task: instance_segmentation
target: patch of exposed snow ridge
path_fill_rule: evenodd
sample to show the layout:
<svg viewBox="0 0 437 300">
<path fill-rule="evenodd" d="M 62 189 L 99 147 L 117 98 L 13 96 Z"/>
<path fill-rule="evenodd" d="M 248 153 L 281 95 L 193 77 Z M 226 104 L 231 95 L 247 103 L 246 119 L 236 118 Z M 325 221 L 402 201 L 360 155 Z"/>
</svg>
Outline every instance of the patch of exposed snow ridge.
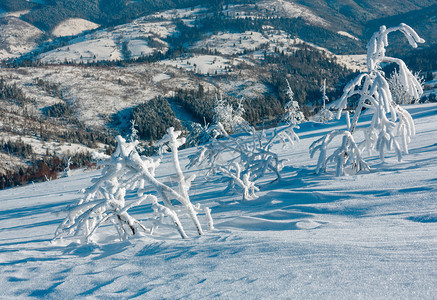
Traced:
<svg viewBox="0 0 437 300">
<path fill-rule="evenodd" d="M 347 32 L 343 31 L 338 31 L 337 34 L 347 37 L 351 39 L 356 40 L 358 41 L 359 39 L 351 34 Z"/>
<path fill-rule="evenodd" d="M 0 18 L 13 17 L 19 18 L 20 17 L 30 12 L 30 10 L 15 11 L 11 12 L 7 12 L 3 10 L 0 9 Z"/>
<path fill-rule="evenodd" d="M 167 52 L 168 44 L 162 40 L 176 32 L 174 23 L 168 21 L 158 22 L 149 22 L 144 18 L 140 18 L 130 23 L 118 26 L 111 30 L 99 30 L 90 34 L 75 39 L 71 41 L 71 45 L 62 47 L 42 54 L 38 58 L 45 63 L 62 63 L 65 59 L 73 61 L 77 63 L 81 62 L 88 62 L 104 60 L 115 60 L 138 57 L 144 55 L 149 55 L 156 51 Z M 127 45 L 127 51 L 123 51 L 124 45 Z M 149 45 L 149 40 L 153 41 L 153 46 Z"/>
<path fill-rule="evenodd" d="M 100 25 L 97 24 L 87 20 L 79 18 L 71 18 L 64 21 L 59 24 L 53 29 L 52 34 L 57 37 L 72 36 L 77 35 L 83 32 L 88 30 L 92 30 L 98 28 Z"/>
<path fill-rule="evenodd" d="M 275 8 L 277 13 L 290 18 L 298 18 L 300 17 L 313 24 L 325 27 L 329 25 L 328 22 L 315 14 L 309 9 L 292 1 L 280 0 L 266 0 L 268 1 L 263 1 L 258 4 L 258 6 L 264 9 L 271 10 Z"/>
</svg>

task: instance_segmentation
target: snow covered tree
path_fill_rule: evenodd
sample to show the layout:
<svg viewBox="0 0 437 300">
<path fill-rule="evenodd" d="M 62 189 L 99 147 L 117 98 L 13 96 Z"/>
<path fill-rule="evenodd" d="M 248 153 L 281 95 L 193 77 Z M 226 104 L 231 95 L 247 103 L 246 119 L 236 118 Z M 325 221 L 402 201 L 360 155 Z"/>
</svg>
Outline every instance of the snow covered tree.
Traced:
<svg viewBox="0 0 437 300">
<path fill-rule="evenodd" d="M 285 114 L 283 118 L 283 119 L 287 124 L 291 124 L 295 125 L 301 123 L 305 120 L 305 117 L 303 113 L 300 109 L 298 102 L 294 100 L 294 93 L 291 88 L 288 80 L 286 78 L 287 85 L 287 89 L 286 93 L 289 99 L 285 106 Z"/>
<path fill-rule="evenodd" d="M 139 139 L 138 134 L 139 131 L 136 129 L 135 124 L 135 120 L 133 119 L 131 120 L 130 121 L 131 125 L 130 130 L 131 130 L 131 134 L 129 136 L 129 142 L 133 142 L 138 140 Z"/>
<path fill-rule="evenodd" d="M 228 178 L 228 190 L 238 187 L 243 190 L 243 200 L 250 200 L 256 198 L 255 193 L 259 190 L 255 182 L 269 172 L 273 172 L 277 180 L 281 179 L 280 171 L 283 167 L 285 160 L 281 160 L 272 148 L 275 143 L 279 142 L 285 145 L 292 144 L 299 139 L 294 130 L 297 124 L 304 120 L 304 115 L 300 110 L 297 102 L 293 98 L 293 93 L 287 80 L 288 88 L 287 93 L 290 100 L 287 105 L 285 119 L 287 124 L 268 133 L 264 131 L 258 132 L 243 119 L 244 110 L 240 101 L 236 110 L 222 98 L 216 98 L 215 114 L 214 118 L 215 124 L 198 128 L 198 132 L 204 142 L 210 141 L 202 146 L 195 155 L 190 156 L 189 168 L 198 165 L 207 166 L 208 175 L 218 173 Z M 229 135 L 233 132 L 238 132 L 238 134 Z"/>
<path fill-rule="evenodd" d="M 316 121 L 320 122 L 325 123 L 333 119 L 334 118 L 334 114 L 326 107 L 326 101 L 329 101 L 329 99 L 327 95 L 326 94 L 326 79 L 324 79 L 323 84 L 320 88 L 320 90 L 322 93 L 322 103 L 323 103 L 321 111 L 316 115 Z"/>
<path fill-rule="evenodd" d="M 380 158 L 384 159 L 386 149 L 390 150 L 394 149 L 400 161 L 403 152 L 408 153 L 408 144 L 411 136 L 415 134 L 414 123 L 410 114 L 404 109 L 394 102 L 388 83 L 379 65 L 383 62 L 396 63 L 399 67 L 399 78 L 408 94 L 415 98 L 419 98 L 422 91 L 421 85 L 402 60 L 384 55 L 388 44 L 388 34 L 395 31 L 400 31 L 405 35 L 412 47 L 417 47 L 417 43 L 424 42 L 411 27 L 403 23 L 398 26 L 387 29 L 385 26 L 381 26 L 379 31 L 374 33 L 367 45 L 367 65 L 368 71 L 359 75 L 346 85 L 342 96 L 334 107 L 339 110 L 337 117 L 340 118 L 342 111 L 347 108 L 348 100 L 359 99 L 351 122 L 346 112 L 347 129 L 343 131 L 335 130 L 316 141 L 310 147 L 311 158 L 318 152 L 320 152 L 317 167 L 317 172 L 325 171 L 328 162 L 335 162 L 337 166 L 337 176 L 345 175 L 345 166 L 349 166 L 357 172 L 361 170 L 369 170 L 369 166 L 364 160 L 362 156 L 363 151 L 378 151 Z M 356 142 L 354 137 L 359 119 L 364 109 L 372 113 L 372 118 L 369 127 L 364 128 L 364 140 L 359 143 Z M 332 155 L 327 156 L 328 146 L 336 137 L 342 137 L 341 145 Z"/>
<path fill-rule="evenodd" d="M 415 103 L 420 100 L 421 94 L 422 96 L 422 91 L 419 91 L 419 93 L 412 93 L 404 86 L 404 82 L 402 79 L 399 71 L 395 70 L 392 74 L 388 80 L 390 90 L 392 94 L 393 100 L 396 103 L 400 105 Z M 423 82 L 423 78 L 420 77 L 418 73 L 413 74 L 417 81 L 422 88 Z"/>
<path fill-rule="evenodd" d="M 70 167 L 71 163 L 71 157 L 69 157 L 66 163 L 66 166 L 64 170 L 63 171 L 63 177 L 70 177 L 71 175 L 71 171 Z"/>
<path fill-rule="evenodd" d="M 230 104 L 220 96 L 220 99 L 216 96 L 214 111 L 214 115 L 213 119 L 214 123 L 221 123 L 224 127 L 225 130 L 229 133 L 233 133 L 239 131 L 246 131 L 249 126 L 247 122 L 243 117 L 244 111 L 242 98 L 238 103 L 238 105 L 236 109 Z"/>
<path fill-rule="evenodd" d="M 176 228 L 182 238 L 188 238 L 179 216 L 184 212 L 191 218 L 198 235 L 203 235 L 203 230 L 197 215 L 201 213 L 205 213 L 209 229 L 214 227 L 209 208 L 201 209 L 200 205 L 195 206 L 190 202 L 189 189 L 195 176 L 185 177 L 180 166 L 177 148 L 185 142 L 184 138 L 179 138 L 181 132 L 169 127 L 166 134 L 159 144 L 162 148 L 166 147 L 171 151 L 173 168 L 176 172 L 177 190 L 155 178 L 155 171 L 161 160 L 155 160 L 149 157 L 140 156 L 136 150 L 138 141 L 128 142 L 120 136 L 115 137 L 118 143 L 115 153 L 105 161 L 105 167 L 102 171 L 102 176 L 93 180 L 93 185 L 84 191 L 84 196 L 79 202 L 77 206 L 72 208 L 65 219 L 59 226 L 55 234 L 55 239 L 72 237 L 79 238 L 83 241 L 92 241 L 93 236 L 97 229 L 107 222 L 112 222 L 122 240 L 141 233 L 153 233 L 160 225 L 171 225 Z M 148 228 L 127 213 L 129 209 L 140 204 L 145 201 L 151 203 L 155 214 L 149 221 L 153 224 Z M 124 199 L 129 190 L 132 194 L 130 204 Z M 152 190 L 157 196 L 150 194 Z"/>
<path fill-rule="evenodd" d="M 205 125 L 202 125 L 198 123 L 194 122 L 193 122 L 189 124 L 188 133 L 186 137 L 186 146 L 191 147 L 197 146 L 205 144 L 210 141 L 210 137 L 208 129 L 209 127 L 205 120 Z"/>
</svg>

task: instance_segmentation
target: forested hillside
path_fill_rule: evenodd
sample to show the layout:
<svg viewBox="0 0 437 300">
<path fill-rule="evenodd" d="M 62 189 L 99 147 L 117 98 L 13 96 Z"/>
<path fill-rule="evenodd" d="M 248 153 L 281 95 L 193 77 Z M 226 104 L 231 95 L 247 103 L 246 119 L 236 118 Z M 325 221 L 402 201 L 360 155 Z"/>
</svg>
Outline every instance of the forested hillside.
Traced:
<svg viewBox="0 0 437 300">
<path fill-rule="evenodd" d="M 356 72 L 366 70 L 364 55 L 368 36 L 382 24 L 392 25 L 404 19 L 428 41 L 415 50 L 400 50 L 404 47 L 388 47 L 388 54 L 403 58 L 410 67 L 430 82 L 426 87 L 433 90 L 436 66 L 434 2 L 426 0 L 384 2 L 380 5 L 367 1 L 332 1 L 226 0 L 202 1 L 194 0 L 156 1 L 80 0 L 12 1 L 0 2 L 0 79 L 0 139 L 3 145 L 0 150 L 4 162 L 0 170 L 14 180 L 1 183 L 5 187 L 34 180 L 34 173 L 41 180 L 61 171 L 69 157 L 75 157 L 73 166 L 82 166 L 90 162 L 90 153 L 95 150 L 111 153 L 113 145 L 113 135 L 120 134 L 126 137 L 130 134 L 131 120 L 135 122 L 141 140 L 148 145 L 162 137 L 169 125 L 187 131 L 193 122 L 203 124 L 212 122 L 215 100 L 222 96 L 232 105 L 242 104 L 245 119 L 256 128 L 268 128 L 281 122 L 287 99 L 287 79 L 298 103 L 307 118 L 322 110 L 323 101 L 322 84 L 328 104 L 339 98 L 345 85 Z M 393 34 L 389 44 L 397 45 L 406 42 Z M 48 167 L 39 172 L 40 161 L 44 161 Z M 432 90 L 428 90 L 426 99 L 434 99 Z"/>
</svg>

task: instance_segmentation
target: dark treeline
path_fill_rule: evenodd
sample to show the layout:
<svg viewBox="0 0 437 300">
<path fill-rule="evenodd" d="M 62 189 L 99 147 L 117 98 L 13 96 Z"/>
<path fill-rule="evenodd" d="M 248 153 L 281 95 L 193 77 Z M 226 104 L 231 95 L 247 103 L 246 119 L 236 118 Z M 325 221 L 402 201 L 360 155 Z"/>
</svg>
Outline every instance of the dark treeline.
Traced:
<svg viewBox="0 0 437 300">
<path fill-rule="evenodd" d="M 157 97 L 135 107 L 132 111 L 130 119 L 135 121 L 135 126 L 138 131 L 139 139 L 146 140 L 160 140 L 166 132 L 166 128 L 173 127 L 176 129 L 181 129 L 182 127 L 180 123 L 177 119 L 168 102 L 165 98 Z"/>
<path fill-rule="evenodd" d="M 34 153 L 31 145 L 27 144 L 22 141 L 8 141 L 0 140 L 0 151 L 9 154 L 22 158 L 30 158 L 34 156 Z"/>
<path fill-rule="evenodd" d="M 33 159 L 29 161 L 30 166 L 26 167 L 20 167 L 16 170 L 8 170 L 1 174 L 0 175 L 0 189 L 3 189 L 26 184 L 33 182 L 41 182 L 58 178 L 59 174 L 66 168 L 68 159 L 71 158 L 71 162 L 70 169 L 80 168 L 86 166 L 92 166 L 92 158 L 90 152 L 81 152 L 68 156 L 60 157 L 54 154 L 52 155 L 46 155 L 40 158 L 35 158 L 35 154 L 32 153 Z"/>
<path fill-rule="evenodd" d="M 60 102 L 46 108 L 43 111 L 44 114 L 49 117 L 62 118 L 70 119 L 70 118 L 74 113 L 74 112 L 70 106 L 64 102 Z"/>
<path fill-rule="evenodd" d="M 40 6 L 23 16 L 24 20 L 44 30 L 51 30 L 59 23 L 69 18 L 83 18 L 94 22 L 104 26 L 113 26 L 125 23 L 148 13 L 152 13 L 160 10 L 196 6 L 204 3 L 199 0 L 175 0 L 171 1 L 163 0 L 140 0 L 136 1 L 122 0 L 53 0 L 48 2 L 48 5 L 44 5 Z"/>
<path fill-rule="evenodd" d="M 22 17 L 27 21 L 44 30 L 51 30 L 59 23 L 69 18 L 83 18 L 97 23 L 105 27 L 118 25 L 129 22 L 141 16 L 163 10 L 182 8 L 194 7 L 199 5 L 211 7 L 214 11 L 220 11 L 225 4 L 232 3 L 253 3 L 253 0 L 211 0 L 207 1 L 195 0 L 138 0 L 134 1 L 128 0 L 46 0 L 47 5 L 40 5 L 28 2 L 24 0 L 13 0 L 0 4 L 4 9 L 13 11 L 27 9 L 32 9 L 30 13 Z"/>
<path fill-rule="evenodd" d="M 437 44 L 434 44 L 427 48 L 410 50 L 401 57 L 409 68 L 416 72 L 429 72 L 437 70 Z"/>
<path fill-rule="evenodd" d="M 0 78 L 0 99 L 3 100 L 11 100 L 15 101 L 18 105 L 23 105 L 24 103 L 33 102 L 34 100 L 27 97 L 26 97 L 24 93 L 15 83 L 11 85 L 7 83 L 6 82 L 3 78 Z"/>
<path fill-rule="evenodd" d="M 0 8 L 1 8 L 7 11 L 19 11 L 38 8 L 39 5 L 35 3 L 25 0 L 16 0 L 10 1 L 4 0 L 0 2 Z"/>
<path fill-rule="evenodd" d="M 211 123 L 213 118 L 213 111 L 215 100 L 216 94 L 210 93 L 206 93 L 202 85 L 200 83 L 197 90 L 189 89 L 191 90 L 179 89 L 176 95 L 172 97 L 171 101 L 178 103 L 196 119 L 197 119 L 197 122 L 203 124 L 205 120 L 207 123 Z"/>
<path fill-rule="evenodd" d="M 34 80 L 34 84 L 41 88 L 43 90 L 47 92 L 50 96 L 55 97 L 61 98 L 63 97 L 63 93 L 60 87 L 60 84 L 52 83 L 51 83 L 40 78 L 35 78 Z"/>
<path fill-rule="evenodd" d="M 213 111 L 217 95 L 215 92 L 205 92 L 203 86 L 200 84 L 197 90 L 188 90 L 180 89 L 175 96 L 170 99 L 182 106 L 195 117 L 196 121 L 201 124 L 208 123 L 212 123 L 214 114 Z M 280 102 L 272 95 L 268 94 L 260 97 L 244 99 L 243 105 L 244 109 L 244 117 L 251 125 L 260 125 L 265 122 L 280 118 L 284 112 L 283 108 Z M 238 99 L 228 97 L 225 99 L 232 105 L 237 106 Z"/>
<path fill-rule="evenodd" d="M 294 93 L 294 98 L 298 101 L 301 106 L 310 105 L 317 105 L 322 96 L 320 91 L 320 87 L 324 79 L 326 79 L 328 90 L 328 97 L 333 100 L 340 96 L 344 85 L 350 78 L 353 74 L 343 66 L 337 64 L 335 58 L 326 56 L 323 52 L 312 49 L 302 45 L 300 50 L 295 51 L 293 54 L 286 54 L 278 51 L 275 55 L 266 55 L 264 63 L 268 66 L 271 66 L 271 77 L 265 80 L 271 85 L 276 96 L 282 106 L 289 100 L 286 94 L 287 86 L 285 78 L 287 78 Z"/>
</svg>

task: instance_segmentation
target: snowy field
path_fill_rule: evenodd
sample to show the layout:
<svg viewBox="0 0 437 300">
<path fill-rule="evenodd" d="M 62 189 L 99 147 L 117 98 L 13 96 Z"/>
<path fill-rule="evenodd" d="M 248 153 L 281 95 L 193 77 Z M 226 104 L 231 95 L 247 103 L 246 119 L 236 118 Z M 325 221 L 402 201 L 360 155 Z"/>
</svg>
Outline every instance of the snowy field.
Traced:
<svg viewBox="0 0 437 300">
<path fill-rule="evenodd" d="M 346 177 L 334 177 L 335 169 L 329 169 L 327 174 L 314 175 L 315 161 L 309 158 L 308 147 L 316 138 L 342 123 L 327 124 L 305 123 L 298 132 L 302 140 L 292 148 L 282 150 L 281 156 L 290 160 L 282 172 L 283 181 L 274 183 L 262 182 L 258 200 L 242 202 L 240 194 L 224 193 L 224 184 L 214 178 L 206 180 L 200 171 L 189 171 L 199 174 L 191 190 L 191 201 L 211 207 L 216 229 L 198 238 L 193 229 L 186 228 L 191 238 L 181 241 L 176 231 L 159 228 L 156 235 L 137 238 L 126 242 L 115 242 L 115 233 L 98 233 L 96 244 L 81 245 L 50 242 L 57 227 L 65 216 L 67 209 L 80 198 L 79 190 L 89 186 L 91 178 L 98 176 L 98 171 L 86 173 L 77 170 L 73 177 L 24 187 L 0 191 L 0 298 L 29 298 L 38 297 L 52 299 L 90 298 L 185 299 L 219 298 L 230 299 L 406 299 L 433 299 L 437 293 L 437 104 L 426 104 L 406 107 L 415 119 L 417 133 L 410 145 L 410 152 L 399 164 L 393 156 L 381 164 L 376 157 L 368 159 L 373 171 Z M 141 221 L 150 217 L 151 205 L 147 203 L 129 211 Z M 159 176 L 169 176 L 168 158 L 164 157 Z M 193 149 L 181 151 L 183 163 Z"/>
<path fill-rule="evenodd" d="M 52 34 L 57 37 L 70 36 L 78 35 L 79 34 L 85 31 L 95 29 L 99 27 L 99 25 L 97 24 L 84 19 L 78 18 L 71 18 L 64 21 L 59 24 L 53 29 Z"/>
</svg>

